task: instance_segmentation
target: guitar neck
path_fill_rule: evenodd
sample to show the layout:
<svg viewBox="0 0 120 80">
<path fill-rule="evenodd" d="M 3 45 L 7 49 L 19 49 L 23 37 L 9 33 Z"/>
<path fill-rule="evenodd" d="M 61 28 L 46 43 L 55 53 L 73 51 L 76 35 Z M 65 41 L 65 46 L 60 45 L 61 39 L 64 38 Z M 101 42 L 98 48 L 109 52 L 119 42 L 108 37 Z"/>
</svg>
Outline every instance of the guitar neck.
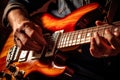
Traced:
<svg viewBox="0 0 120 80">
<path fill-rule="evenodd" d="M 118 22 L 115 22 L 111 25 L 106 24 L 96 27 L 97 26 L 93 27 L 84 29 L 70 32 L 63 33 L 60 37 L 60 39 L 59 39 L 57 47 L 58 49 L 68 47 L 74 46 L 82 44 L 89 43 L 90 42 L 90 38 L 94 36 L 93 35 L 96 31 L 100 36 L 104 37 L 105 31 L 107 29 L 109 29 L 112 33 L 117 32 L 120 30 L 119 28 L 120 26 L 120 21 L 116 21 Z"/>
</svg>

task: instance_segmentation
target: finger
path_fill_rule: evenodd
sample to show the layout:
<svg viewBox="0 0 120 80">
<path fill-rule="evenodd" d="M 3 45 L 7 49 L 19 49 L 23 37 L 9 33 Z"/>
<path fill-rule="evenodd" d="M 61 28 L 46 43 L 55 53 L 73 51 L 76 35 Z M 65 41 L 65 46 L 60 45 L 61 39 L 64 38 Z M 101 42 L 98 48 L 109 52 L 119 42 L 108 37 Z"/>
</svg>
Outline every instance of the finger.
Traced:
<svg viewBox="0 0 120 80">
<path fill-rule="evenodd" d="M 96 44 L 95 39 L 93 38 L 91 38 L 90 47 L 90 51 L 92 54 L 93 56 L 94 51 L 96 47 L 95 48 Z"/>
<path fill-rule="evenodd" d="M 37 39 L 37 37 L 36 37 L 36 40 L 38 40 L 38 42 L 42 41 L 42 44 L 45 45 L 47 44 L 45 38 L 43 37 L 42 29 L 40 28 L 40 26 L 35 24 L 35 27 L 34 28 L 37 32 L 38 33 L 39 40 Z M 36 36 L 37 36 L 37 35 Z"/>
<path fill-rule="evenodd" d="M 117 46 L 120 46 L 120 42 L 119 38 L 115 37 L 109 30 L 105 30 L 105 37 L 111 45 L 113 48 L 118 49 L 120 48 Z"/>
<path fill-rule="evenodd" d="M 98 58 L 102 57 L 102 56 L 104 52 L 101 50 L 104 50 L 105 43 L 104 42 L 102 39 L 102 36 L 101 38 L 97 32 L 95 32 L 94 35 L 93 39 L 91 40 L 90 49 L 91 55 L 93 55 L 93 56 Z M 101 51 L 101 52 L 100 53 L 100 51 Z"/>
<path fill-rule="evenodd" d="M 92 37 L 94 37 L 97 45 L 100 45 L 101 43 L 101 39 L 98 33 L 96 31 L 93 35 L 95 35 Z"/>
<path fill-rule="evenodd" d="M 15 33 L 15 36 L 20 39 L 18 40 L 17 41 L 17 42 L 21 49 L 27 49 L 28 50 L 29 49 L 39 51 L 37 50 L 41 50 L 41 47 L 30 39 L 27 35 L 18 31 Z"/>
<path fill-rule="evenodd" d="M 30 46 L 32 45 L 28 43 L 26 44 L 28 45 L 26 45 L 20 49 L 25 50 L 30 50 L 37 51 L 41 51 L 42 49 L 42 47 L 38 46 L 32 44 L 34 46 Z"/>
<path fill-rule="evenodd" d="M 97 34 L 97 33 L 92 34 L 94 35 L 91 39 L 90 45 L 90 49 L 95 50 L 97 48 L 97 44 L 95 38 Z"/>
<path fill-rule="evenodd" d="M 40 34 L 41 30 L 37 28 L 36 30 L 35 30 L 30 27 L 32 25 L 26 25 L 25 29 L 24 30 L 27 35 L 34 41 L 36 42 L 41 46 L 42 45 L 46 45 L 46 42 L 43 37 L 42 33 L 41 32 Z M 35 27 L 35 26 L 34 25 L 34 27 Z"/>
<path fill-rule="evenodd" d="M 17 46 L 20 47 L 21 50 L 22 44 L 22 43 L 18 37 L 16 36 L 14 36 L 14 41 Z"/>
<path fill-rule="evenodd" d="M 95 39 L 96 38 L 91 38 L 90 47 L 90 54 L 95 57 L 99 58 L 100 57 L 97 51 L 97 45 Z"/>
<path fill-rule="evenodd" d="M 120 38 L 120 31 L 118 27 L 116 27 L 113 29 L 113 33 L 116 37 Z"/>
<path fill-rule="evenodd" d="M 39 25 L 33 24 L 35 25 L 34 29 L 41 35 L 42 34 L 42 30 Z"/>
<path fill-rule="evenodd" d="M 114 32 L 113 34 L 120 39 L 120 32 Z"/>
<path fill-rule="evenodd" d="M 99 20 L 98 20 L 94 23 L 98 26 L 99 25 L 103 25 L 107 23 L 105 22 L 103 22 Z"/>
</svg>

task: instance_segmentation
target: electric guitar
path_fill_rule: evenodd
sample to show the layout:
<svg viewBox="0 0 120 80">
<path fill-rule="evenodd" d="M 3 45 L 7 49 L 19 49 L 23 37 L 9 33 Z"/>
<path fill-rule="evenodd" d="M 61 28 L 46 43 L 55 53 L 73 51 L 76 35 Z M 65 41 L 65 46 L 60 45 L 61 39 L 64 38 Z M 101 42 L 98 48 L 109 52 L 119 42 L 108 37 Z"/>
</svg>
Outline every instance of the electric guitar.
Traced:
<svg viewBox="0 0 120 80">
<path fill-rule="evenodd" d="M 63 51 L 68 51 L 76 49 L 79 45 L 87 43 L 91 42 L 90 41 L 90 37 L 92 37 L 94 32 L 98 32 L 101 36 L 104 36 L 104 33 L 105 29 L 110 29 L 112 32 L 119 31 L 120 21 L 112 23 L 114 24 L 112 25 L 107 25 L 109 24 L 102 25 L 98 27 L 94 27 L 78 30 L 74 31 L 76 23 L 77 23 L 80 18 L 86 14 L 97 9 L 99 6 L 99 4 L 97 3 L 93 3 L 89 4 L 77 9 L 67 16 L 63 18 L 56 18 L 51 15 L 47 13 L 43 14 L 40 18 L 41 22 L 42 20 L 42 26 L 43 24 L 44 28 L 54 32 L 52 35 L 46 34 L 48 35 L 44 35 L 49 39 L 45 39 L 49 42 L 48 46 L 43 48 L 42 52 L 39 54 L 33 51 L 29 51 L 21 50 L 15 45 L 14 46 L 13 36 L 11 33 L 3 48 L 0 55 L 0 71 L 2 71 L 9 74 L 12 72 L 15 73 L 12 75 L 14 75 L 19 72 L 21 72 L 21 75 L 22 73 L 24 78 L 32 72 L 36 71 L 46 76 L 52 77 L 57 76 L 61 74 L 65 71 L 66 67 L 67 66 L 58 66 L 53 62 L 55 61 L 51 61 L 51 56 L 57 55 L 58 54 L 54 52 L 57 50 Z M 44 62 L 45 61 L 41 61 L 41 57 L 48 58 L 48 60 Z M 15 71 L 11 69 L 11 68 L 15 68 Z M 66 32 L 64 33 L 63 34 L 63 29 Z M 52 65 L 49 65 L 49 60 L 51 64 Z M 118 27 L 113 27 L 114 25 Z M 14 80 L 14 77 L 11 78 Z M 47 61 L 48 63 L 46 63 Z"/>
</svg>

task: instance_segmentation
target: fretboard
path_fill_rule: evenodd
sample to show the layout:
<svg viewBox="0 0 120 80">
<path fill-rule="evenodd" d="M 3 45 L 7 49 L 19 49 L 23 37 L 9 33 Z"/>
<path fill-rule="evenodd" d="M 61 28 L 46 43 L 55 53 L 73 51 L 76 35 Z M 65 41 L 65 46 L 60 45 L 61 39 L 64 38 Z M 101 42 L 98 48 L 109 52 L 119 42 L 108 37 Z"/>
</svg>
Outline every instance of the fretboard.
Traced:
<svg viewBox="0 0 120 80">
<path fill-rule="evenodd" d="M 120 21 L 116 21 L 118 22 L 115 22 L 111 25 L 106 24 L 96 27 L 97 26 L 94 27 L 83 29 L 70 32 L 66 32 L 62 34 L 61 35 L 59 40 L 58 43 L 57 47 L 58 49 L 61 48 L 69 47 L 78 45 L 88 43 L 90 42 L 90 38 L 94 36 L 93 35 L 96 31 L 100 36 L 104 37 L 105 31 L 107 29 L 109 29 L 112 33 L 117 32 L 119 31 L 120 33 Z"/>
</svg>

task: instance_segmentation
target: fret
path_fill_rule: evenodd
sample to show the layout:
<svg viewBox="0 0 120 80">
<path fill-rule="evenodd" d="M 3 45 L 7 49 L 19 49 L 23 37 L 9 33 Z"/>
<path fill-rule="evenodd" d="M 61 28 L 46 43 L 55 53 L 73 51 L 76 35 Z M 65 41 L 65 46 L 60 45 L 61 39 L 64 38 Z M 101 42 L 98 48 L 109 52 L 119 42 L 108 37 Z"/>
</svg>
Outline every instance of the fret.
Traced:
<svg viewBox="0 0 120 80">
<path fill-rule="evenodd" d="M 66 47 L 71 45 L 72 43 L 71 36 L 70 38 L 71 34 L 72 33 L 67 33 L 65 34 L 67 38 L 66 39 L 66 43 L 64 44 Z"/>
<path fill-rule="evenodd" d="M 58 47 L 62 47 L 64 39 L 64 35 L 62 34 L 61 33 L 61 38 L 59 40 Z"/>
<path fill-rule="evenodd" d="M 78 45 L 80 42 L 80 36 L 78 32 L 79 31 L 76 31 L 74 37 L 75 40 L 76 38 L 75 43 L 75 45 Z"/>
<path fill-rule="evenodd" d="M 71 36 L 71 42 L 72 40 L 71 46 L 75 45 L 76 40 L 75 37 L 75 32 L 76 31 L 72 32 L 70 38 Z"/>
<path fill-rule="evenodd" d="M 92 29 L 88 28 L 87 30 L 86 39 L 85 43 L 86 41 L 86 43 L 91 41 L 90 40 L 90 39 L 93 33 Z"/>
<path fill-rule="evenodd" d="M 71 46 L 72 44 L 72 39 L 73 37 L 71 32 L 67 33 L 64 33 L 66 34 L 64 35 L 69 34 L 67 39 L 69 39 L 67 42 L 68 46 Z"/>
<path fill-rule="evenodd" d="M 77 41 L 78 33 L 76 32 L 74 32 L 73 37 L 73 41 L 72 45 L 76 45 Z"/>
<path fill-rule="evenodd" d="M 85 29 L 82 30 L 81 38 L 80 42 L 83 43 L 85 43 L 86 35 L 87 30 Z"/>
<path fill-rule="evenodd" d="M 94 27 L 92 28 L 93 32 L 92 30 L 93 34 L 96 32 L 98 32 L 98 27 Z"/>
<path fill-rule="evenodd" d="M 72 46 L 73 37 L 73 33 L 71 32 L 68 33 L 70 34 L 69 37 L 68 46 Z"/>
<path fill-rule="evenodd" d="M 108 29 L 113 33 L 117 33 L 116 34 L 119 32 L 120 34 L 120 26 L 119 28 L 120 24 L 119 25 L 120 21 L 115 23 L 112 24 L 114 25 L 108 25 L 108 24 L 97 26 L 99 27 L 93 27 L 85 29 L 75 31 L 63 33 L 60 37 L 60 39 L 58 43 L 58 47 L 56 48 L 62 48 L 72 46 L 81 44 L 90 42 L 90 38 L 93 37 L 93 33 L 97 32 L 99 35 L 104 37 L 105 33 L 105 30 Z M 115 27 L 116 26 L 118 27 Z"/>
<path fill-rule="evenodd" d="M 66 45 L 66 41 L 67 43 L 66 38 L 67 40 L 67 35 L 68 34 L 64 35 L 63 43 L 63 47 L 67 46 Z"/>
<path fill-rule="evenodd" d="M 104 36 L 105 28 L 103 27 L 98 27 L 98 32 L 100 36 Z"/>
<path fill-rule="evenodd" d="M 71 33 L 70 32 L 62 34 L 58 44 L 59 48 L 66 47 L 67 46 L 71 46 L 72 42 L 71 39 L 70 35 L 71 37 Z"/>
<path fill-rule="evenodd" d="M 81 37 L 82 31 L 77 31 L 77 36 L 76 45 L 80 44 Z"/>
<path fill-rule="evenodd" d="M 63 45 L 61 46 L 65 47 L 66 41 L 66 39 L 67 35 L 64 35 L 63 41 Z"/>
<path fill-rule="evenodd" d="M 66 38 L 66 46 L 70 45 L 69 44 L 70 37 L 68 36 L 71 34 L 66 33 L 67 37 Z"/>
</svg>

